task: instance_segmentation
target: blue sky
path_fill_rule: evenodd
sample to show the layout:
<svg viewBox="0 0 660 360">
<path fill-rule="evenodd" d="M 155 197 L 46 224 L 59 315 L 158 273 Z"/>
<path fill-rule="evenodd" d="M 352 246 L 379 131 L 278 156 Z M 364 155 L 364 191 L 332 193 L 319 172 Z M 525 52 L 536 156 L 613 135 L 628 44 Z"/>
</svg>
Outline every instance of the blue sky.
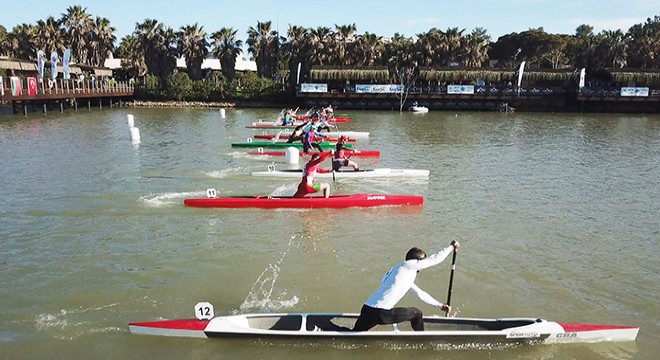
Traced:
<svg viewBox="0 0 660 360">
<path fill-rule="evenodd" d="M 356 24 L 358 33 L 370 32 L 385 37 L 390 37 L 397 32 L 407 36 L 413 36 L 434 27 L 444 30 L 455 27 L 471 32 L 475 27 L 484 27 L 493 40 L 505 34 L 541 27 L 548 33 L 573 34 L 578 25 L 587 24 L 593 26 L 595 32 L 620 29 L 625 32 L 632 25 L 645 22 L 647 18 L 660 14 L 660 0 L 493 0 L 489 1 L 473 0 L 444 1 L 440 0 L 419 0 L 415 1 L 389 0 L 368 1 L 364 0 L 334 0 L 330 1 L 296 0 L 276 1 L 254 0 L 245 1 L 207 0 L 176 1 L 172 0 L 104 0 L 52 1 L 36 0 L 4 1 L 0 15 L 0 22 L 9 32 L 16 24 L 29 23 L 52 16 L 59 19 L 69 6 L 78 5 L 85 7 L 92 16 L 106 17 L 116 29 L 115 33 L 118 39 L 133 32 L 135 24 L 149 18 L 155 19 L 176 30 L 182 26 L 197 23 L 204 26 L 207 33 L 211 33 L 223 27 L 232 27 L 238 31 L 239 39 L 245 41 L 248 28 L 256 25 L 257 21 L 272 21 L 272 28 L 285 34 L 289 24 L 311 27 L 326 26 L 334 30 L 334 25 Z"/>
</svg>

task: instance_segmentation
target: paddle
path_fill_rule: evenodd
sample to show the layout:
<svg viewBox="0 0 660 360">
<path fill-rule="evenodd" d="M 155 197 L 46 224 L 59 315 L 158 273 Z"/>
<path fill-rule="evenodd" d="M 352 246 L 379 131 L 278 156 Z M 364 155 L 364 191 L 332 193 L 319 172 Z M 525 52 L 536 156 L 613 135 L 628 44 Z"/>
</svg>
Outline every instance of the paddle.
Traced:
<svg viewBox="0 0 660 360">
<path fill-rule="evenodd" d="M 457 249 L 454 249 L 453 252 L 450 276 L 447 299 L 446 305 L 450 307 L 453 284 L 453 283 L 455 268 L 456 259 L 457 253 Z M 449 311 L 447 311 L 446 316 L 447 318 L 449 315 Z"/>
</svg>

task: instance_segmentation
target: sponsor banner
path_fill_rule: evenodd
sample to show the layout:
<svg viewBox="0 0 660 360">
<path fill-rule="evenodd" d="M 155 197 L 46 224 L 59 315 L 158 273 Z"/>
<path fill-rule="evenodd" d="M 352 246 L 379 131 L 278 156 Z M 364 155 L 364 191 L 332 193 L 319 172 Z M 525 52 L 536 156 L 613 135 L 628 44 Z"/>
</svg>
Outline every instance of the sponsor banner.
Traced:
<svg viewBox="0 0 660 360">
<path fill-rule="evenodd" d="M 0 76 L 0 96 L 4 96 L 4 87 L 3 80 L 2 76 Z"/>
<path fill-rule="evenodd" d="M 648 97 L 649 95 L 649 88 L 647 87 L 622 87 L 620 91 L 620 95 L 623 96 L 631 96 L 644 97 Z"/>
<path fill-rule="evenodd" d="M 70 59 L 70 49 L 67 48 L 64 52 L 63 57 L 63 75 L 64 79 L 70 79 L 70 69 L 69 65 Z"/>
<path fill-rule="evenodd" d="M 402 84 L 357 84 L 355 87 L 355 92 L 358 93 L 402 93 L 404 89 Z"/>
<path fill-rule="evenodd" d="M 33 96 L 37 94 L 37 79 L 34 77 L 29 77 L 27 78 L 28 90 L 28 95 Z"/>
<path fill-rule="evenodd" d="M 44 78 L 45 54 L 42 50 L 39 50 L 37 54 L 37 68 L 39 80 Z"/>
<path fill-rule="evenodd" d="M 17 77 L 10 77 L 11 86 L 12 92 L 12 96 L 20 96 L 21 94 L 21 83 L 19 78 Z"/>
<path fill-rule="evenodd" d="M 328 91 L 328 87 L 327 84 L 315 83 L 302 83 L 301 86 L 301 92 L 312 93 L 324 93 Z"/>
<path fill-rule="evenodd" d="M 447 88 L 447 94 L 474 94 L 474 86 L 472 85 L 448 85 Z"/>
<path fill-rule="evenodd" d="M 51 70 L 52 78 L 54 81 L 57 77 L 58 73 L 57 69 L 58 57 L 57 52 L 53 51 L 51 54 L 50 61 L 51 59 Z"/>
</svg>

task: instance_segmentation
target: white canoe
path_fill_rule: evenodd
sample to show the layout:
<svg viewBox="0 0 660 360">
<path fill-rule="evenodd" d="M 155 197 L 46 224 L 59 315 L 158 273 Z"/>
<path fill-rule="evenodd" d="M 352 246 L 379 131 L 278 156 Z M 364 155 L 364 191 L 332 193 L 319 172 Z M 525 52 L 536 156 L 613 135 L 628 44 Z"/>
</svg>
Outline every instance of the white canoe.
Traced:
<svg viewBox="0 0 660 360">
<path fill-rule="evenodd" d="M 440 317 L 434 316 L 424 317 L 425 331 L 413 331 L 408 322 L 395 325 L 380 325 L 368 331 L 356 332 L 351 330 L 359 314 L 290 313 L 292 314 L 251 314 L 213 317 L 209 320 L 187 319 L 129 323 L 130 332 L 137 334 L 188 337 L 242 337 L 301 338 L 364 339 L 432 341 L 436 342 L 476 344 L 532 343 L 569 343 L 617 341 L 635 341 L 639 327 L 630 326 L 560 323 L 534 318 L 505 318 L 497 319 Z"/>
<path fill-rule="evenodd" d="M 334 138 L 338 138 L 343 135 L 350 139 L 369 139 L 369 132 L 345 131 L 335 131 L 329 132 L 321 131 L 320 133 L 329 137 Z M 288 135 L 291 133 L 291 129 L 284 129 L 279 132 L 283 135 Z M 267 132 L 264 131 L 263 134 L 267 136 Z"/>
<path fill-rule="evenodd" d="M 331 179 L 352 178 L 374 178 L 378 177 L 385 178 L 389 177 L 428 178 L 430 171 L 428 170 L 414 169 L 393 169 L 387 168 L 361 169 L 356 171 L 349 167 L 347 167 L 333 173 L 323 173 L 317 172 L 316 177 L 319 178 Z M 268 171 L 260 171 L 252 172 L 252 176 L 263 177 L 296 178 L 301 178 L 302 174 L 302 169 L 288 169 L 276 170 L 272 165 L 268 167 Z"/>
</svg>

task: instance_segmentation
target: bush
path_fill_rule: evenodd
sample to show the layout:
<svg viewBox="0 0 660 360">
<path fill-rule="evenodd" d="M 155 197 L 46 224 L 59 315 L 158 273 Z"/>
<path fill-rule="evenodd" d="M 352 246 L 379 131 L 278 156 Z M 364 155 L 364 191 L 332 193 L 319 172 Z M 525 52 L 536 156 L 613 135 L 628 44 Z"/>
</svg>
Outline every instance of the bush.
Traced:
<svg viewBox="0 0 660 360">
<path fill-rule="evenodd" d="M 164 91 L 166 98 L 173 99 L 179 101 L 186 100 L 191 98 L 193 94 L 193 81 L 189 78 L 187 74 L 182 72 L 176 72 L 165 77 L 165 82 Z"/>
</svg>

